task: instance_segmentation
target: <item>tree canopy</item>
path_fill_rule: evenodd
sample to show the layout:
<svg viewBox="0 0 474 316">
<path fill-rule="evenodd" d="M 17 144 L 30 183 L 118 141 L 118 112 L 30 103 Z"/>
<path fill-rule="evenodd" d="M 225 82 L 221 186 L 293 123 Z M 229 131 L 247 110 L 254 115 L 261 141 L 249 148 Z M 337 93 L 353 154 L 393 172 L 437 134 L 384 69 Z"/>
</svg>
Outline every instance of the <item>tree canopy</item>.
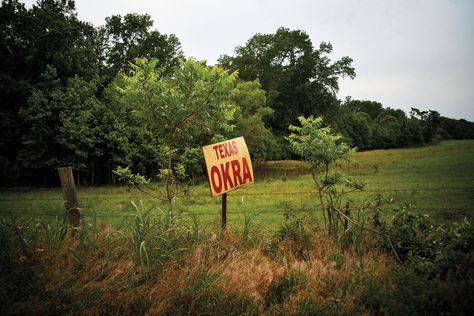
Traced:
<svg viewBox="0 0 474 316">
<path fill-rule="evenodd" d="M 474 138 L 474 123 L 442 117 L 437 111 L 413 109 L 408 117 L 403 111 L 387 108 L 375 101 L 345 99 L 341 101 L 336 97 L 341 79 L 356 77 L 350 56 L 332 60 L 332 44 L 323 42 L 315 46 L 306 31 L 281 28 L 270 34 L 255 34 L 231 55 L 222 55 L 216 67 L 184 56 L 179 39 L 174 34 L 164 34 L 154 28 L 154 22 L 149 15 L 132 13 L 107 17 L 101 27 L 79 20 L 73 0 L 40 0 L 30 8 L 17 0 L 2 0 L 0 8 L 0 185 L 29 184 L 51 185 L 56 180 L 56 168 L 63 165 L 72 165 L 80 182 L 93 184 L 114 182 L 117 176 L 111 171 L 121 166 L 155 180 L 163 169 L 194 178 L 203 173 L 200 145 L 227 137 L 244 136 L 254 159 L 281 159 L 298 156 L 287 140 L 288 126 L 297 124 L 298 117 L 325 116 L 325 124 L 342 135 L 344 141 L 361 149 L 388 148 L 435 142 L 441 139 L 457 139 Z M 169 161 L 177 168 L 169 168 Z"/>
<path fill-rule="evenodd" d="M 310 38 L 304 31 L 280 28 L 273 34 L 255 34 L 244 46 L 240 46 L 235 49 L 235 56 L 222 56 L 219 61 L 224 67 L 234 70 L 239 70 L 240 78 L 244 80 L 252 80 L 259 79 L 267 97 L 267 105 L 275 111 L 274 115 L 269 121 L 275 132 L 286 133 L 288 125 L 296 122 L 297 117 L 303 115 L 318 115 L 326 113 L 332 105 L 339 87 L 338 82 L 339 78 L 346 76 L 354 78 L 355 72 L 351 65 L 353 60 L 348 57 L 344 57 L 339 60 L 332 62 L 328 55 L 332 52 L 332 44 L 323 42 L 315 49 Z"/>
</svg>

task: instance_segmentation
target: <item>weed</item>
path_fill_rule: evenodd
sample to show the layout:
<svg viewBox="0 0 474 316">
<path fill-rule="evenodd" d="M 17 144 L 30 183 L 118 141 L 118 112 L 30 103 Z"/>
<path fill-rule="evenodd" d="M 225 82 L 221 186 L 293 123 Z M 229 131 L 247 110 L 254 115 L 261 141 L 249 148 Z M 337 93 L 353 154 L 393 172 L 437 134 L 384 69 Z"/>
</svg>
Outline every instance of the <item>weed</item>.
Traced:
<svg viewBox="0 0 474 316">
<path fill-rule="evenodd" d="M 317 316 L 322 315 L 320 316 L 329 315 L 327 316 L 336 315 L 348 315 L 351 313 L 346 312 L 339 307 L 336 301 L 332 300 L 328 300 L 314 301 L 311 297 L 307 297 L 300 302 L 298 306 L 297 313 L 295 314 L 300 315 Z"/>
<path fill-rule="evenodd" d="M 329 255 L 328 259 L 332 262 L 336 263 L 335 264 L 336 269 L 339 270 L 342 268 L 346 261 L 346 260 L 343 254 L 336 250 L 333 250 Z"/>
<path fill-rule="evenodd" d="M 218 275 L 201 272 L 196 276 L 188 275 L 185 283 L 182 287 L 177 287 L 170 295 L 167 304 L 168 308 L 159 312 L 171 315 L 195 315 L 199 314 L 204 315 L 256 315 L 258 310 L 251 299 L 240 293 L 236 295 L 228 295 L 221 290 L 217 285 Z"/>
<path fill-rule="evenodd" d="M 308 277 L 301 271 L 296 270 L 292 270 L 277 282 L 272 285 L 269 290 L 265 299 L 267 306 L 274 304 L 282 304 L 292 293 L 296 292 L 298 288 L 306 286 L 308 283 Z"/>
<path fill-rule="evenodd" d="M 296 216 L 295 211 L 289 210 L 284 212 L 285 222 L 277 231 L 273 240 L 269 245 L 269 252 L 275 255 L 279 254 L 284 256 L 287 251 L 298 258 L 307 260 L 309 252 L 313 245 L 309 231 L 305 227 L 303 219 Z"/>
</svg>

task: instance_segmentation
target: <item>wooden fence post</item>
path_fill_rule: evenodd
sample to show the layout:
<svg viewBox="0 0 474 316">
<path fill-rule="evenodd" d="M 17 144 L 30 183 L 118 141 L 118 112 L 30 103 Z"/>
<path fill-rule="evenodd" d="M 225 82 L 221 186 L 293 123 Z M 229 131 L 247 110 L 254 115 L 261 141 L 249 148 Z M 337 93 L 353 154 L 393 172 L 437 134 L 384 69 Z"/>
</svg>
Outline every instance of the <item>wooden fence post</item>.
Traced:
<svg viewBox="0 0 474 316">
<path fill-rule="evenodd" d="M 221 219 L 221 225 L 222 229 L 225 229 L 227 220 L 227 193 L 223 193 L 225 194 L 222 194 L 222 202 Z"/>
<path fill-rule="evenodd" d="M 75 227 L 79 226 L 81 217 L 75 184 L 73 175 L 71 167 L 61 167 L 63 168 L 58 168 L 58 172 L 60 179 L 63 195 L 66 211 L 67 217 L 70 224 Z"/>
</svg>

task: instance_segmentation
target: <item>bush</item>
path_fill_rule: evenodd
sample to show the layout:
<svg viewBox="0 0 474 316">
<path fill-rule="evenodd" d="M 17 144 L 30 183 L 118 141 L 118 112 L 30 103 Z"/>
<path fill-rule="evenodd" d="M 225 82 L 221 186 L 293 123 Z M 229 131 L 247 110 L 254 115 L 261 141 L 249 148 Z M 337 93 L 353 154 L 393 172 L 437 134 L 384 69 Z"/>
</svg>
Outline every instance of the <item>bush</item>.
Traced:
<svg viewBox="0 0 474 316">
<path fill-rule="evenodd" d="M 466 273 L 471 269 L 466 269 L 472 261 L 471 257 L 474 253 L 474 228 L 466 218 L 462 222 L 445 225 L 436 225 L 432 219 L 427 215 L 422 215 L 416 214 L 405 208 L 398 211 L 390 222 L 385 224 L 383 230 L 390 235 L 396 250 L 402 262 L 412 265 L 421 273 L 435 277 L 454 277 L 459 279 L 466 278 Z M 382 243 L 382 248 L 389 252 L 390 247 L 385 240 Z"/>
</svg>

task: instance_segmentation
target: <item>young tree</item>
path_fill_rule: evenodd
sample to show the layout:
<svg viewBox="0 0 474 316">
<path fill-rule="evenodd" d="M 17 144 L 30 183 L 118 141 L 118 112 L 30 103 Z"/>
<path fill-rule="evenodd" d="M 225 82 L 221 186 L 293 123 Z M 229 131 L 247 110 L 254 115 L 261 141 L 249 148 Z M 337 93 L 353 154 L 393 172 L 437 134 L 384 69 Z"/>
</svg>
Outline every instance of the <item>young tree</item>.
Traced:
<svg viewBox="0 0 474 316">
<path fill-rule="evenodd" d="M 298 117 L 301 126 L 289 126 L 291 133 L 287 139 L 290 143 L 291 150 L 309 164 L 312 177 L 316 187 L 322 213 L 330 235 L 337 237 L 344 219 L 341 215 L 343 211 L 343 199 L 346 194 L 353 191 L 361 190 L 364 187 L 358 182 L 343 178 L 341 174 L 334 171 L 333 167 L 341 161 L 346 160 L 356 150 L 339 141 L 342 137 L 333 133 L 329 127 L 322 127 L 323 120 L 321 117 L 315 118 L 311 117 L 307 118 L 303 117 Z M 338 188 L 342 185 L 343 189 Z"/>
<path fill-rule="evenodd" d="M 231 124 L 237 109 L 230 101 L 237 73 L 229 73 L 218 66 L 210 67 L 206 66 L 204 62 L 200 62 L 193 59 L 182 60 L 170 75 L 163 75 L 163 69 L 157 67 L 158 61 L 141 58 L 131 65 L 130 75 L 123 75 L 124 85 L 116 87 L 121 91 L 125 104 L 134 105 L 136 110 L 135 115 L 146 123 L 145 124 L 159 140 L 162 149 L 163 157 L 161 174 L 165 181 L 165 197 L 170 207 L 174 199 L 180 192 L 180 184 L 186 176 L 186 170 L 183 164 L 176 164 L 175 156 L 183 154 L 187 149 L 200 146 L 203 140 L 208 140 L 216 133 L 230 132 L 235 127 Z"/>
</svg>

